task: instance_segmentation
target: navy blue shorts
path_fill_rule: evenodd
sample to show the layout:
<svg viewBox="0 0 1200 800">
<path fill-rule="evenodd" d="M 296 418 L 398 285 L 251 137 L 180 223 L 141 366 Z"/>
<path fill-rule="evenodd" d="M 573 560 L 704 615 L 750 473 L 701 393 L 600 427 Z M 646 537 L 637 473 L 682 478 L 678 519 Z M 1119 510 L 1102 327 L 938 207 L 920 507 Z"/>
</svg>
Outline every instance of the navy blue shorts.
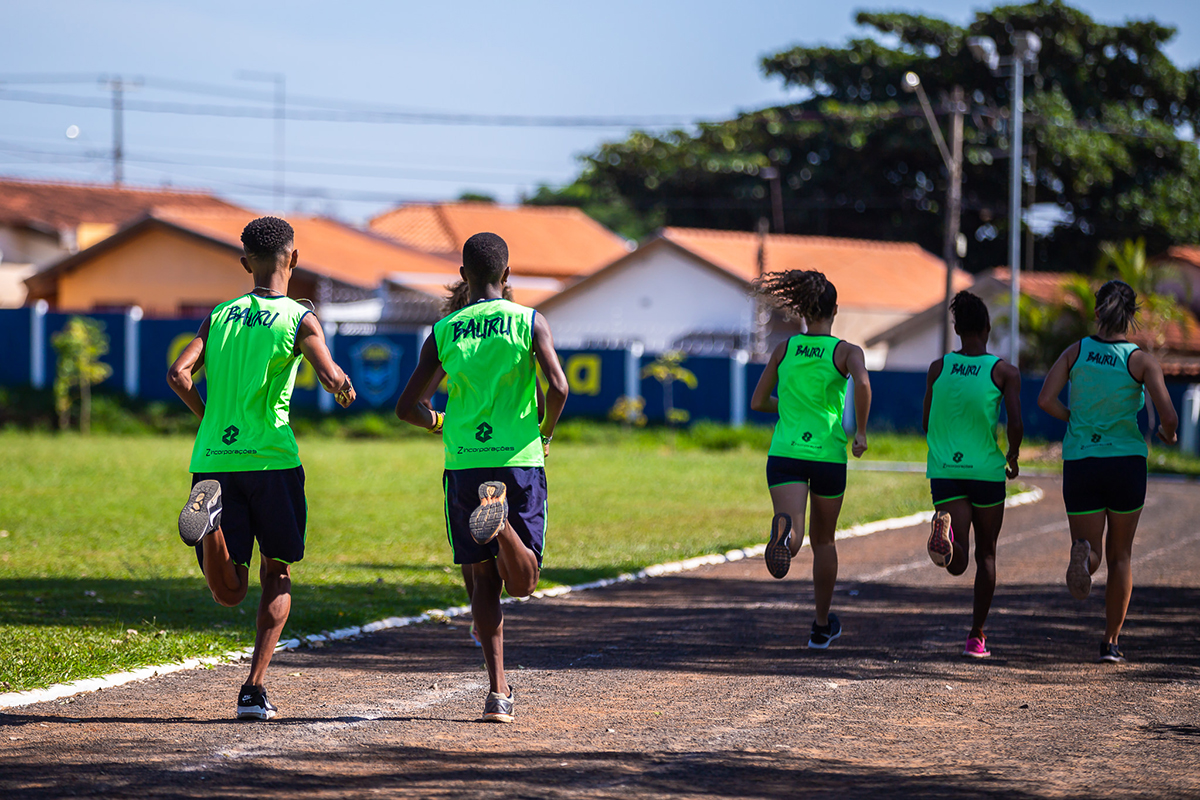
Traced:
<svg viewBox="0 0 1200 800">
<path fill-rule="evenodd" d="M 1147 488 L 1147 459 L 1141 456 L 1120 456 L 1116 457 L 1100 457 L 1066 460 L 1063 466 L 1063 497 L 1068 515 L 1085 514 L 1106 511 L 1118 513 L 1132 513 L 1144 507 Z"/>
<path fill-rule="evenodd" d="M 768 486 L 772 488 L 782 485 L 797 483 L 808 484 L 810 494 L 824 498 L 837 498 L 845 494 L 848 466 L 844 463 L 826 462 L 796 459 L 788 457 L 768 455 L 766 470 Z"/>
<path fill-rule="evenodd" d="M 1006 481 L 990 481 L 954 478 L 932 478 L 930 482 L 932 499 L 935 506 L 956 500 L 965 499 L 974 507 L 985 508 L 1002 504 L 1006 496 Z"/>
<path fill-rule="evenodd" d="M 291 469 L 240 472 L 198 473 L 193 475 L 192 486 L 203 480 L 216 480 L 220 483 L 222 504 L 221 528 L 232 559 L 236 564 L 249 567 L 256 539 L 261 556 L 290 564 L 303 560 L 305 548 L 307 508 L 304 490 L 305 476 L 301 465 Z M 197 557 L 203 570 L 202 543 L 196 546 Z"/>
<path fill-rule="evenodd" d="M 496 557 L 499 552 L 499 542 L 495 539 L 485 545 L 478 544 L 470 534 L 469 523 L 470 514 L 479 506 L 479 486 L 486 481 L 499 481 L 505 483 L 508 508 L 508 521 L 525 545 L 535 552 L 540 567 L 545 537 L 548 495 L 544 467 L 498 467 L 494 468 L 475 468 L 444 471 L 445 509 L 448 538 L 453 549 L 455 565 L 480 563 Z"/>
</svg>

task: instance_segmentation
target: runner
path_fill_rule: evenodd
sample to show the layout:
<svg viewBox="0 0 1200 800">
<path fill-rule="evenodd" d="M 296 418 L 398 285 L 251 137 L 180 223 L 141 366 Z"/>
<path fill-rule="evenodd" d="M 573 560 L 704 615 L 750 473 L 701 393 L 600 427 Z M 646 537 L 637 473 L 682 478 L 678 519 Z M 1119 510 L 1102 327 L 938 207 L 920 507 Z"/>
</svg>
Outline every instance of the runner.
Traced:
<svg viewBox="0 0 1200 800">
<path fill-rule="evenodd" d="M 969 559 L 970 529 L 975 527 L 975 569 L 973 622 L 962 655 L 979 658 L 990 656 L 983 630 L 993 598 L 996 582 L 995 553 L 1004 515 L 1005 477 L 1012 479 L 1018 475 L 1017 461 L 1023 434 L 1020 403 L 1020 374 L 1016 368 L 986 351 L 991 329 L 988 309 L 979 297 L 964 289 L 953 298 L 950 307 L 962 348 L 933 362 L 928 369 L 923 418 L 928 444 L 927 470 L 935 511 L 927 548 L 933 562 L 957 577 L 966 571 Z M 1008 454 L 1003 455 L 996 441 L 996 430 L 1002 398 L 1007 416 Z"/>
<path fill-rule="evenodd" d="M 308 358 L 324 388 L 345 408 L 356 398 L 349 379 L 332 359 L 320 324 L 310 310 L 285 295 L 298 258 L 292 226 L 280 218 L 264 217 L 250 222 L 242 232 L 243 266 L 255 279 L 252 292 L 217 306 L 169 370 L 167 382 L 201 421 L 192 455 L 193 489 L 178 521 L 182 541 L 194 547 L 208 586 L 219 605 L 233 607 L 245 598 L 254 543 L 259 542 L 261 595 L 257 618 L 257 632 L 249 677 L 238 693 L 237 716 L 241 719 L 271 719 L 278 710 L 267 698 L 263 679 L 291 607 L 291 565 L 303 559 L 307 516 L 303 470 L 289 419 L 290 400 L 300 358 Z M 207 371 L 207 405 L 198 393 L 192 377 L 203 366 Z"/>
<path fill-rule="evenodd" d="M 1103 285 L 1095 295 L 1097 333 L 1067 347 L 1047 374 L 1038 399 L 1039 406 L 1049 414 L 1068 423 L 1063 443 L 1063 492 L 1073 544 L 1065 580 L 1073 596 L 1081 600 L 1090 594 L 1093 573 L 1098 569 L 1104 551 L 1109 569 L 1106 590 L 1106 631 L 1100 647 L 1101 661 L 1124 662 L 1118 639 L 1127 611 L 1132 589 L 1131 556 L 1133 541 L 1145 498 L 1147 482 L 1147 442 L 1138 428 L 1137 417 L 1148 392 L 1159 415 L 1158 437 L 1167 444 L 1174 444 L 1178 417 L 1169 398 L 1160 366 L 1155 358 L 1127 340 L 1127 331 L 1136 326 L 1137 298 L 1131 286 L 1114 279 Z M 1059 400 L 1060 392 L 1070 384 L 1069 408 Z"/>
<path fill-rule="evenodd" d="M 396 404 L 397 417 L 417 426 L 443 433 L 446 457 L 444 479 L 446 521 L 456 564 L 472 565 L 471 607 L 475 626 L 481 640 L 490 682 L 482 719 L 491 722 L 513 722 L 513 694 L 503 667 L 502 588 L 515 598 L 531 595 L 539 580 L 548 502 L 543 462 L 567 395 L 567 381 L 557 357 L 547 321 L 533 310 L 502 298 L 509 277 L 507 245 L 492 233 L 479 233 L 464 243 L 462 275 L 469 285 L 469 306 L 438 321 L 422 349 L 417 367 Z M 435 412 L 420 401 L 438 377 L 440 367 L 447 374 L 449 392 L 446 413 Z M 549 381 L 544 419 L 539 427 L 537 420 L 535 358 Z"/>
<path fill-rule="evenodd" d="M 820 272 L 794 270 L 763 275 L 754 282 L 755 290 L 789 315 L 805 319 L 806 331 L 776 346 L 752 395 L 751 408 L 762 413 L 779 413 L 767 460 L 767 480 L 775 513 L 765 554 L 768 570 L 775 578 L 783 578 L 802 544 L 806 501 L 811 493 L 811 515 L 808 531 L 813 557 L 813 575 L 816 615 L 807 647 L 824 650 L 843 630 L 836 614 L 829 613 L 838 567 L 834 534 L 846 487 L 847 437 L 842 423 L 848 378 L 853 377 L 856 430 L 852 450 L 857 459 L 867 450 L 866 426 L 872 397 L 862 349 L 830 335 L 837 309 L 837 292 Z M 778 384 L 778 397 L 771 396 Z"/>
</svg>

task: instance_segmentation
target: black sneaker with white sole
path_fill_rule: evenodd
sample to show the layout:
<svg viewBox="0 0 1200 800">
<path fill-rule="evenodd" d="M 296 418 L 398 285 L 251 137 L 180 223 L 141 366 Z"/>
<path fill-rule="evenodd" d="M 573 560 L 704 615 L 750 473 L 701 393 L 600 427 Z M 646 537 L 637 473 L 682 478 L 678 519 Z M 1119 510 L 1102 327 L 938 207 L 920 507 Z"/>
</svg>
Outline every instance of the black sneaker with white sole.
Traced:
<svg viewBox="0 0 1200 800">
<path fill-rule="evenodd" d="M 277 708 L 269 702 L 264 688 L 244 685 L 238 693 L 237 718 L 243 720 L 268 720 L 277 715 Z"/>
<path fill-rule="evenodd" d="M 218 481 L 209 479 L 197 482 L 193 487 L 188 500 L 179 516 L 178 528 L 182 541 L 189 546 L 195 546 L 209 533 L 220 527 L 222 513 L 221 488 Z"/>
<path fill-rule="evenodd" d="M 1125 663 L 1126 659 L 1116 643 L 1102 642 L 1100 648 L 1100 660 L 1113 663 Z"/>
<path fill-rule="evenodd" d="M 827 649 L 832 641 L 840 636 L 842 632 L 840 621 L 836 614 L 830 613 L 828 617 L 828 624 L 824 626 L 818 626 L 814 620 L 808 643 L 808 649 Z"/>
<path fill-rule="evenodd" d="M 783 579 L 789 571 L 791 556 L 789 544 L 792 530 L 792 523 L 790 515 L 782 513 L 775 515 L 772 521 L 770 536 L 764 552 L 764 557 L 769 573 L 776 579 Z"/>
</svg>

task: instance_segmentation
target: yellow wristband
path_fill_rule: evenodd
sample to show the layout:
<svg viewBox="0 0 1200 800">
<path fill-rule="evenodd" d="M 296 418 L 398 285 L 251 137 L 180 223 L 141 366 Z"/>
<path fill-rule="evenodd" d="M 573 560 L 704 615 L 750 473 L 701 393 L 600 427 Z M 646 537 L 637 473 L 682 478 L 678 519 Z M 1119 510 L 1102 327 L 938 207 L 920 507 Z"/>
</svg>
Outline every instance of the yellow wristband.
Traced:
<svg viewBox="0 0 1200 800">
<path fill-rule="evenodd" d="M 434 425 L 428 430 L 432 434 L 436 434 L 442 432 L 445 416 L 443 412 L 433 411 L 434 417 Z"/>
</svg>

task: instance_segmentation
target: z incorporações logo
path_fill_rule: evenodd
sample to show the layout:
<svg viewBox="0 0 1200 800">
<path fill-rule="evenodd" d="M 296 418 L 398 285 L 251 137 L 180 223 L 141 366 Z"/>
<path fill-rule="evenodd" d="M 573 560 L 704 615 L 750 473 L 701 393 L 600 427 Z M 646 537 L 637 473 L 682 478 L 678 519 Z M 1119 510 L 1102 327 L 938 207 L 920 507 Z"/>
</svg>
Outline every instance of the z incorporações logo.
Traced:
<svg viewBox="0 0 1200 800">
<path fill-rule="evenodd" d="M 952 458 L 953 458 L 954 463 L 961 463 L 965 455 L 961 452 L 955 452 Z"/>
<path fill-rule="evenodd" d="M 225 429 L 224 434 L 222 438 L 222 442 L 227 445 L 231 445 L 235 443 L 241 431 L 235 426 L 231 425 Z"/>
<path fill-rule="evenodd" d="M 482 422 L 477 428 L 475 438 L 482 443 L 486 443 L 492 438 L 493 428 L 486 422 Z"/>
</svg>

